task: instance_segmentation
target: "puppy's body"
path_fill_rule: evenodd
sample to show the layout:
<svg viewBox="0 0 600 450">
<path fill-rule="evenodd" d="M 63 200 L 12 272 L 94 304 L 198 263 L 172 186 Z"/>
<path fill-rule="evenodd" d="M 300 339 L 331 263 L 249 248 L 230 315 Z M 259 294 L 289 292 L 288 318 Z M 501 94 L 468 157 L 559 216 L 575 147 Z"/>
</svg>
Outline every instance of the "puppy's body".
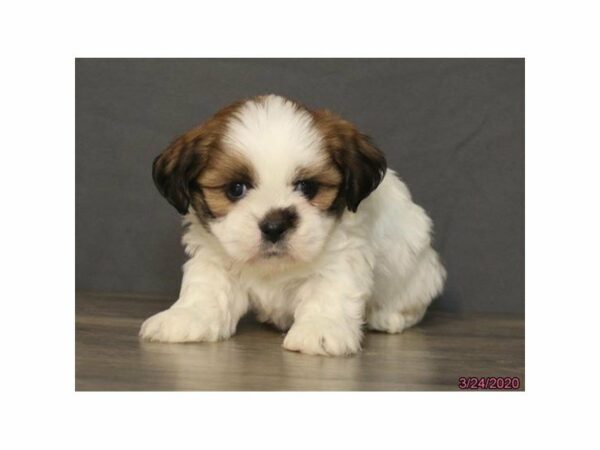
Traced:
<svg viewBox="0 0 600 450">
<path fill-rule="evenodd" d="M 185 267 L 179 300 L 170 308 L 145 321 L 140 333 L 146 339 L 169 342 L 212 341 L 231 337 L 241 316 L 253 309 L 259 319 L 288 331 L 283 344 L 286 349 L 312 354 L 342 355 L 359 351 L 363 324 L 375 330 L 397 333 L 418 322 L 443 287 L 445 272 L 431 244 L 431 221 L 421 207 L 413 203 L 407 189 L 392 170 L 386 173 L 384 156 L 353 125 L 324 110 L 314 112 L 280 97 L 270 96 L 240 102 L 175 142 L 155 163 L 155 180 L 162 193 L 185 215 L 184 247 L 190 258 Z"/>
</svg>

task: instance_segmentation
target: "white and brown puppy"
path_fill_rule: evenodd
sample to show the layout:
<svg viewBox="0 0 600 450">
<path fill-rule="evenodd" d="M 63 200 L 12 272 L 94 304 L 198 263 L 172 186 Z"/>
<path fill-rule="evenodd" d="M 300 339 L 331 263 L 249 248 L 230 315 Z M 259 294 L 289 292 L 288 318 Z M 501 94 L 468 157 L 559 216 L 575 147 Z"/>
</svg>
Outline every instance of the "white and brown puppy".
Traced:
<svg viewBox="0 0 600 450">
<path fill-rule="evenodd" d="M 313 111 L 279 96 L 269 95 L 236 102 L 174 141 L 154 162 L 153 175 L 158 189 L 183 216 L 187 226 L 182 240 L 189 258 L 185 265 L 180 295 L 172 307 L 146 320 L 139 334 L 147 340 L 166 342 L 215 341 L 233 336 L 239 319 L 249 310 L 255 311 L 259 319 L 287 331 L 282 347 L 310 354 L 343 355 L 360 351 L 363 324 L 374 330 L 397 333 L 419 322 L 433 298 L 441 292 L 446 273 L 431 245 L 432 223 L 423 209 L 412 202 L 410 193 L 393 171 L 387 170 L 384 155 L 354 125 L 325 110 Z"/>
</svg>

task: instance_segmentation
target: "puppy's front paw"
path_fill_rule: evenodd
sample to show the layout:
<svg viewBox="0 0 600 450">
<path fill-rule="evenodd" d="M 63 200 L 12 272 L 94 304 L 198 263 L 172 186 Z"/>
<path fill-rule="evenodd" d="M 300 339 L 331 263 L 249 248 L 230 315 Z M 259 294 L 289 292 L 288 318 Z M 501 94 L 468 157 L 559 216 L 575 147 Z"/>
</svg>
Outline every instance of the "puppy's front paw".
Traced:
<svg viewBox="0 0 600 450">
<path fill-rule="evenodd" d="M 172 307 L 172 308 L 161 312 L 149 318 L 143 323 L 139 333 L 139 336 L 147 340 L 161 342 L 171 342 L 216 341 L 222 338 L 226 337 L 216 322 L 209 317 L 204 316 L 201 312 L 190 308 L 180 307 Z"/>
<path fill-rule="evenodd" d="M 348 355 L 356 353 L 360 350 L 361 331 L 359 327 L 355 329 L 345 325 L 341 325 L 331 320 L 324 320 L 307 321 L 294 324 L 287 334 L 283 343 L 283 347 L 288 350 L 300 352 L 313 355 L 322 355 L 333 356 Z"/>
</svg>

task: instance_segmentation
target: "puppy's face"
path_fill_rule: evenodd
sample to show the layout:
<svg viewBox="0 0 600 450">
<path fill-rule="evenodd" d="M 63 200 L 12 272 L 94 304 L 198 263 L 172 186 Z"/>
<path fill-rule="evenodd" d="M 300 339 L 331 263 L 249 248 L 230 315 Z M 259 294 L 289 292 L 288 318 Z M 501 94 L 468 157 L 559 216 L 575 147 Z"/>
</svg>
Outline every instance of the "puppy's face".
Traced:
<svg viewBox="0 0 600 450">
<path fill-rule="evenodd" d="M 220 111 L 207 122 L 178 138 L 154 161 L 153 176 L 159 191 L 183 214 L 196 214 L 200 222 L 220 243 L 229 256 L 239 262 L 253 264 L 270 263 L 308 262 L 319 254 L 344 210 L 356 211 L 361 201 L 377 187 L 386 171 L 385 159 L 379 150 L 371 144 L 368 137 L 358 132 L 352 124 L 327 111 L 312 111 L 279 96 L 266 96 L 238 102 Z"/>
</svg>

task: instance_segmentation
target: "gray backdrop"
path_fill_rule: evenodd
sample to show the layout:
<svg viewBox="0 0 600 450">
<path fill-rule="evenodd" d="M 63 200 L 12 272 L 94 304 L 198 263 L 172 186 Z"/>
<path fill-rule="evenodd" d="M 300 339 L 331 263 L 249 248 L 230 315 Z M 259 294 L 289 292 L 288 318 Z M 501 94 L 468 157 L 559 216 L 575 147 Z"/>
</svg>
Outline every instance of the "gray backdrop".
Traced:
<svg viewBox="0 0 600 450">
<path fill-rule="evenodd" d="M 77 59 L 76 64 L 76 289 L 157 294 L 177 297 L 184 255 L 180 243 L 180 221 L 178 213 L 156 191 L 151 178 L 151 161 L 174 138 L 234 99 L 266 93 L 277 93 L 300 101 L 310 107 L 327 107 L 346 117 L 372 136 L 413 193 L 414 199 L 427 210 L 435 222 L 435 244 L 447 266 L 449 277 L 444 295 L 435 302 L 436 308 L 457 311 L 524 312 L 524 59 Z"/>
</svg>

